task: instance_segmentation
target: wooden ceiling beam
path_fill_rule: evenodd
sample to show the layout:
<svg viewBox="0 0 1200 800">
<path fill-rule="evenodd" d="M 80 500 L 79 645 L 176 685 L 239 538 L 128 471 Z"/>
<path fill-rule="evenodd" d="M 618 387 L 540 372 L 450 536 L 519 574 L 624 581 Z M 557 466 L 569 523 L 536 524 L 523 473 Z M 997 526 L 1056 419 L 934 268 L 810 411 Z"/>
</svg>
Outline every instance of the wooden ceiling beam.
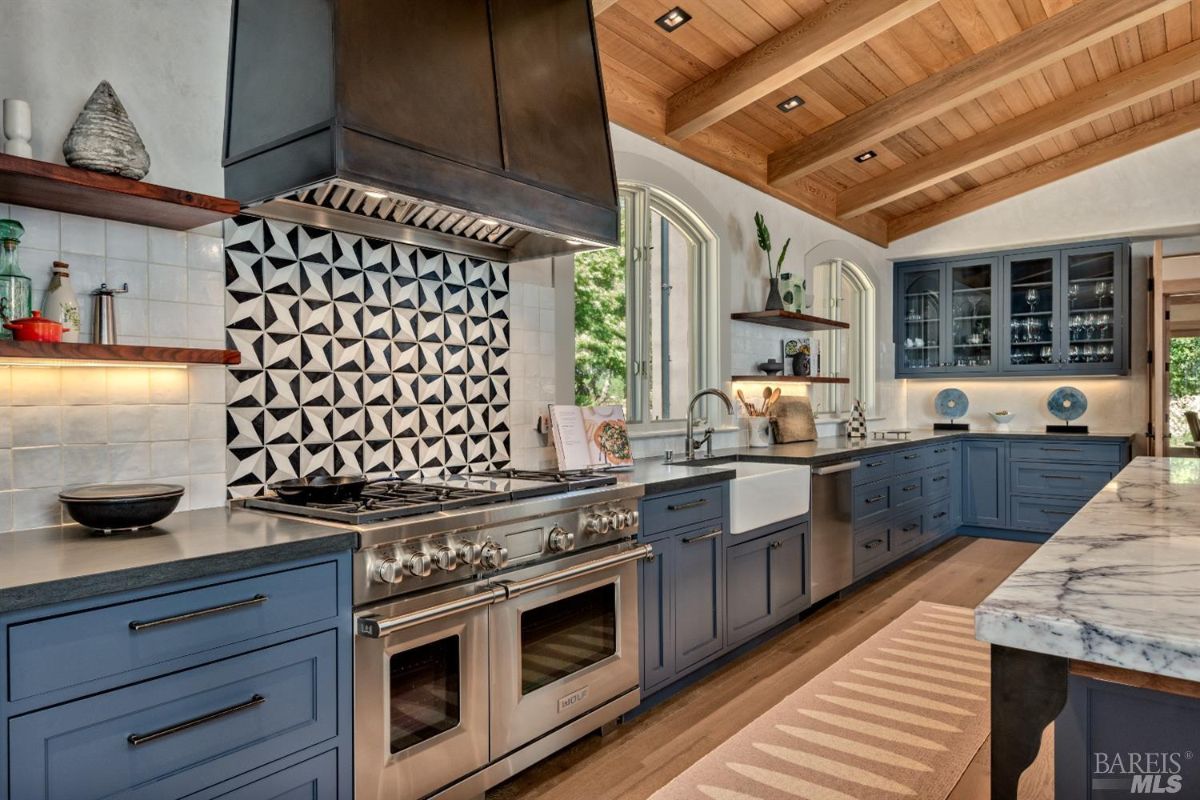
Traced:
<svg viewBox="0 0 1200 800">
<path fill-rule="evenodd" d="M 939 0 L 834 0 L 817 12 L 672 95 L 667 102 L 667 134 L 677 139 L 689 137 L 723 119 L 936 3 Z"/>
<path fill-rule="evenodd" d="M 888 240 L 894 241 L 1088 169 L 1200 128 L 1200 103 L 1194 103 L 1080 147 L 893 220 L 888 224 Z"/>
<path fill-rule="evenodd" d="M 1061 98 L 891 171 L 880 177 L 849 188 L 838 195 L 837 215 L 844 219 L 875 209 L 953 177 L 1016 152 L 1041 140 L 1048 139 L 1200 77 L 1200 40 L 1196 40 Z"/>
<path fill-rule="evenodd" d="M 1084 0 L 1030 28 L 824 128 L 769 155 L 768 181 L 776 187 L 863 151 L 877 143 L 1029 73 L 1039 70 L 1073 52 L 1083 49 L 1147 21 L 1190 0 Z"/>
</svg>

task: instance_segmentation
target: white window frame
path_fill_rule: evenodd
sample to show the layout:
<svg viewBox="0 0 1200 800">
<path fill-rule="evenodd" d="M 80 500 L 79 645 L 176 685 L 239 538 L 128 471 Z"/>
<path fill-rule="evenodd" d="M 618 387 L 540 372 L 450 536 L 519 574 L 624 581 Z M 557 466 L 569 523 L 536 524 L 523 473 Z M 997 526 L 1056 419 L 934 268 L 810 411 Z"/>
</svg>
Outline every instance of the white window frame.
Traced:
<svg viewBox="0 0 1200 800">
<path fill-rule="evenodd" d="M 875 357 L 877 294 L 875 286 L 865 271 L 849 260 L 834 257 L 814 267 L 814 296 L 820 301 L 813 313 L 836 320 L 855 319 L 850 331 L 829 331 L 818 334 L 823 362 L 821 368 L 823 374 L 851 376 L 850 385 L 823 384 L 814 385 L 813 401 L 820 413 L 841 417 L 848 415 L 855 399 L 863 399 L 869 416 L 876 412 L 876 361 Z M 849 337 L 846 355 L 835 344 L 835 337 Z M 846 304 L 852 300 L 858 305 L 852 311 Z M 851 287 L 855 290 L 852 295 L 847 291 Z"/>
<path fill-rule="evenodd" d="M 664 288 L 653 252 L 652 212 L 657 212 L 677 228 L 694 247 L 697 274 L 691 282 L 691 294 L 688 305 L 692 347 L 688 355 L 689 362 L 690 394 L 702 387 L 710 385 L 720 370 L 719 327 L 720 323 L 719 238 L 703 219 L 678 198 L 650 184 L 622 181 L 618 186 L 627 210 L 626 228 L 627 362 L 627 412 L 633 432 L 651 430 L 664 424 L 686 420 L 686 409 L 672 409 L 669 417 L 650 419 L 650 381 L 656 373 L 655 353 L 651 352 L 652 326 L 658 323 L 647 311 L 653 291 L 663 292 Z"/>
</svg>

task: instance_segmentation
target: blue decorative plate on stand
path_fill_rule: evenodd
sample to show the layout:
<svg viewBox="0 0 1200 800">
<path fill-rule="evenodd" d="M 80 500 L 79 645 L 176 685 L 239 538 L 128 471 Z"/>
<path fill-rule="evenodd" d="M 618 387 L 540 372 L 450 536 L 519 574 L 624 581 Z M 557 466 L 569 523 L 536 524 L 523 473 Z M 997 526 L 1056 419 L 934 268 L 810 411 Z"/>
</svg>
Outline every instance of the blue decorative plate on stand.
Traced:
<svg viewBox="0 0 1200 800">
<path fill-rule="evenodd" d="M 967 396 L 962 390 L 955 388 L 946 388 L 937 393 L 934 399 L 934 404 L 937 415 L 947 418 L 950 422 L 933 424 L 934 430 L 969 430 L 969 424 L 953 422 L 965 415 L 969 407 L 969 402 Z"/>
<path fill-rule="evenodd" d="M 1074 387 L 1064 386 L 1053 391 L 1047 401 L 1047 408 L 1053 416 L 1064 421 L 1063 425 L 1046 425 L 1046 431 L 1054 433 L 1087 433 L 1089 428 L 1085 425 L 1070 425 L 1069 423 L 1080 418 L 1086 411 L 1088 406 L 1087 399 L 1083 392 Z"/>
</svg>

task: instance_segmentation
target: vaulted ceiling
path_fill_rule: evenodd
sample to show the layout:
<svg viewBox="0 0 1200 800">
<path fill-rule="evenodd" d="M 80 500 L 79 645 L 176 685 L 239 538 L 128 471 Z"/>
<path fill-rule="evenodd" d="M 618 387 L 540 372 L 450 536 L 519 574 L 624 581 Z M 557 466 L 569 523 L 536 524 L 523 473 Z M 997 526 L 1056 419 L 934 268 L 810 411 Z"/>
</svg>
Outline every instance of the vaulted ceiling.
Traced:
<svg viewBox="0 0 1200 800">
<path fill-rule="evenodd" d="M 881 245 L 1200 127 L 1200 0 L 593 0 L 611 120 Z M 678 5 L 692 18 L 669 33 L 654 22 Z M 788 112 L 779 106 L 795 96 L 803 103 Z"/>
</svg>

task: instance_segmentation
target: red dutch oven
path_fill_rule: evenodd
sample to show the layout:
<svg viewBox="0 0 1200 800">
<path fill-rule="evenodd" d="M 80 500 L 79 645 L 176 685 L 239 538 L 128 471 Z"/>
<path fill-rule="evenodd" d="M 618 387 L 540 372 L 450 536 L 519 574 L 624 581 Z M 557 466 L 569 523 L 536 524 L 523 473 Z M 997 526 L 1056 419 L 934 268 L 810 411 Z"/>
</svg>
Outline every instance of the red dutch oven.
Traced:
<svg viewBox="0 0 1200 800">
<path fill-rule="evenodd" d="M 40 311 L 34 310 L 31 317 L 16 320 L 3 324 L 4 328 L 13 331 L 14 339 L 18 341 L 51 342 L 61 342 L 64 332 L 69 331 L 60 322 L 43 318 Z"/>
</svg>

